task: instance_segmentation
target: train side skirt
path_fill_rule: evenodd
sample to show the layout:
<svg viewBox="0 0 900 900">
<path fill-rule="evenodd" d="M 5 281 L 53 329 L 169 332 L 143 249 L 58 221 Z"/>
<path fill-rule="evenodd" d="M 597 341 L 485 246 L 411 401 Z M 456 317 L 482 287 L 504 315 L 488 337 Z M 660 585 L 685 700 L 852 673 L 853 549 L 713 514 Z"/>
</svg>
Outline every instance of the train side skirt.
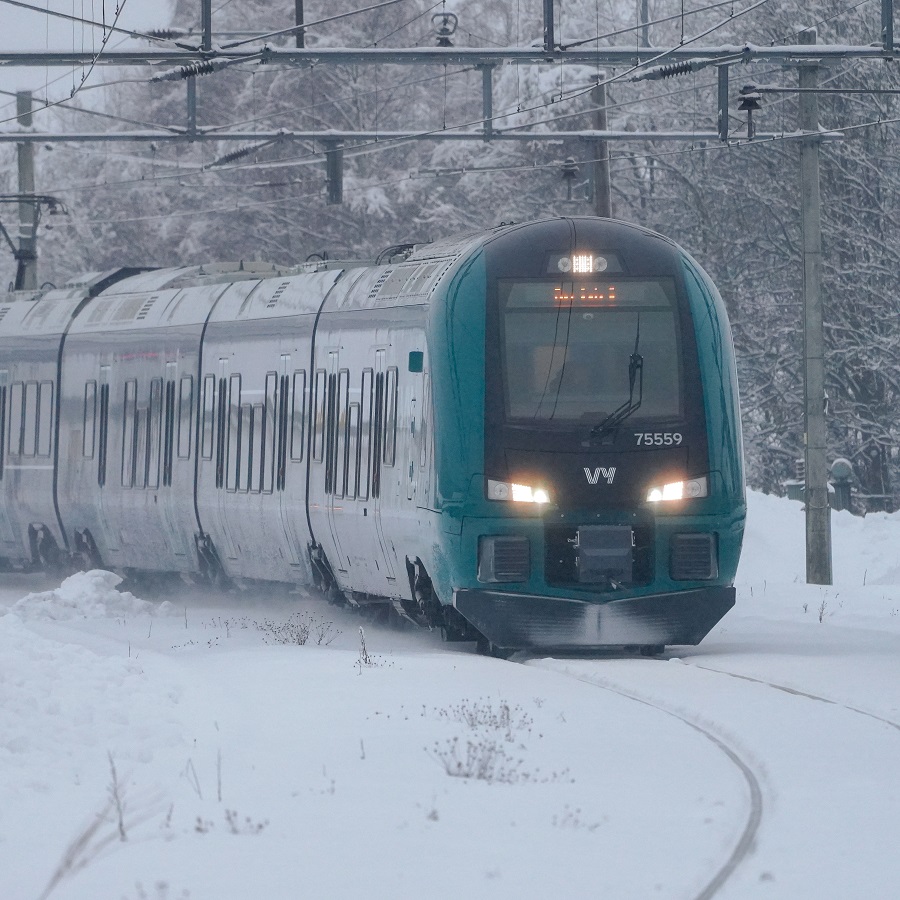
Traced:
<svg viewBox="0 0 900 900">
<path fill-rule="evenodd" d="M 697 645 L 735 604 L 735 590 L 732 586 L 705 588 L 600 602 L 558 597 L 528 595 L 486 590 L 457 590 L 454 595 L 454 605 L 460 614 L 497 647 L 521 650 L 584 649 L 633 646 Z"/>
</svg>

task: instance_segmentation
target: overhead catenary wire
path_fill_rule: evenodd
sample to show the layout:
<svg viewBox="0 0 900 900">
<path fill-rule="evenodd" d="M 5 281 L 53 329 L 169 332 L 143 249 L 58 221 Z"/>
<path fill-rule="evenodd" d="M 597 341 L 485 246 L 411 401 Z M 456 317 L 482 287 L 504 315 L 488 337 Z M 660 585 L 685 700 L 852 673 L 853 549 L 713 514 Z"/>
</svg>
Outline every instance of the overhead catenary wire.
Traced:
<svg viewBox="0 0 900 900">
<path fill-rule="evenodd" d="M 296 160 L 289 160 L 278 164 L 291 165 L 296 164 L 300 164 L 305 157 L 301 157 Z M 567 97 L 560 95 L 559 101 L 568 100 L 574 99 L 575 97 L 580 95 L 580 93 L 574 93 Z M 310 156 L 317 158 L 320 158 L 320 153 L 321 152 L 317 151 L 311 154 L 307 154 L 307 158 Z M 751 9 L 741 11 L 738 15 L 743 14 L 758 6 L 763 4 L 759 3 L 750 8 Z M 617 75 L 607 81 L 606 83 L 609 83 L 617 79 L 622 77 L 622 75 Z M 495 118 L 502 118 L 502 117 L 511 115 L 514 113 L 501 113 Z M 533 106 L 521 111 L 530 111 L 541 107 L 538 106 Z M 363 152 L 365 149 L 365 147 L 356 147 L 357 152 Z M 454 128 L 466 127 L 464 123 L 464 125 L 459 125 L 447 126 Z M 704 35 L 702 34 L 697 36 L 689 40 L 694 40 L 698 39 Z M 713 27 L 709 30 L 711 31 L 725 23 L 719 23 L 719 25 Z M 477 120 L 469 124 L 480 124 L 480 120 Z M 725 22 L 730 22 L 733 17 L 729 17 Z M 650 61 L 645 61 L 642 65 L 647 65 Z M 574 115 L 583 114 L 583 110 L 582 112 L 571 114 Z M 528 127 L 526 126 L 512 126 L 515 127 Z M 258 166 L 259 164 L 254 163 L 253 166 Z M 383 144 L 388 142 L 381 141 L 382 145 Z M 592 86 L 588 90 L 593 89 L 593 84 Z M 519 112 L 518 108 L 515 112 Z M 681 150 L 677 152 L 685 152 Z M 270 163 L 265 165 L 272 165 Z M 703 33 L 709 33 L 709 31 Z M 542 106 L 547 104 L 541 104 Z M 382 149 L 380 146 L 379 150 Z"/>
<path fill-rule="evenodd" d="M 157 43 L 172 45 L 181 49 L 193 50 L 197 48 L 192 45 L 186 45 L 175 40 L 132 29 L 125 29 L 115 26 L 121 12 L 127 0 L 122 0 L 117 6 L 117 14 L 112 25 L 86 18 L 68 14 L 53 10 L 48 7 L 42 7 L 16 0 L 0 0 L 0 2 L 10 6 L 21 8 L 41 14 L 48 18 L 59 18 L 77 24 L 87 25 L 100 30 L 109 35 L 120 34 L 130 38 L 137 38 Z"/>
<path fill-rule="evenodd" d="M 71 218 L 57 227 L 74 227 L 79 224 L 124 224 L 140 221 L 151 221 L 174 217 L 181 218 L 216 214 L 243 209 L 257 208 L 295 202 L 306 197 L 318 196 L 321 189 L 317 187 L 308 193 L 270 200 L 199 210 L 193 209 L 181 212 L 115 219 L 107 217 L 95 221 Z M 763 139 L 734 140 L 727 144 L 709 144 L 656 152 L 642 156 L 655 159 L 701 153 L 740 152 L 749 148 L 764 149 L 776 146 L 783 142 L 808 139 L 808 135 L 801 132 L 791 132 Z M 459 174 L 487 174 L 498 171 L 517 171 L 558 170 L 559 161 L 542 164 L 522 164 L 496 167 L 472 168 Z M 430 179 L 439 174 L 432 171 L 420 171 L 397 178 L 370 184 L 360 184 L 358 189 L 365 190 L 395 186 L 413 180 Z M 899 116 L 828 129 L 827 134 L 845 134 L 865 128 L 882 127 L 900 123 Z M 577 160 L 578 164 L 583 165 L 596 160 L 590 157 Z M 51 193 L 62 194 L 74 189 L 54 188 Z M 624 158 L 613 158 L 610 163 L 628 164 Z M 135 180 L 131 184 L 146 184 L 145 179 Z M 93 185 L 90 189 L 104 188 L 108 185 Z M 162 178 L 182 178 L 181 174 Z M 253 164 L 248 168 L 259 168 L 259 164 Z M 318 161 L 310 159 L 308 163 Z"/>
</svg>

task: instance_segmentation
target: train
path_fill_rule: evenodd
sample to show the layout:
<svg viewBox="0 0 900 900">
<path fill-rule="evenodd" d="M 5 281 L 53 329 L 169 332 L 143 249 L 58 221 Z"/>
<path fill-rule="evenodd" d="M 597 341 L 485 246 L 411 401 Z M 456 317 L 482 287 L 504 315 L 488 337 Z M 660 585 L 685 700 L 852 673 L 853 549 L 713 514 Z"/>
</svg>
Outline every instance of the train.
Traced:
<svg viewBox="0 0 900 900">
<path fill-rule="evenodd" d="M 287 584 L 356 607 L 380 606 L 500 657 L 515 651 L 589 651 L 623 647 L 652 655 L 669 645 L 698 644 L 732 606 L 746 510 L 737 379 L 728 315 L 714 282 L 675 241 L 625 221 L 564 215 L 388 249 L 372 262 L 316 258 L 291 267 L 245 262 L 158 268 L 126 267 L 83 275 L 62 286 L 0 295 L 0 567 L 22 568 L 106 568 L 127 577 L 168 575 L 220 585 Z"/>
</svg>

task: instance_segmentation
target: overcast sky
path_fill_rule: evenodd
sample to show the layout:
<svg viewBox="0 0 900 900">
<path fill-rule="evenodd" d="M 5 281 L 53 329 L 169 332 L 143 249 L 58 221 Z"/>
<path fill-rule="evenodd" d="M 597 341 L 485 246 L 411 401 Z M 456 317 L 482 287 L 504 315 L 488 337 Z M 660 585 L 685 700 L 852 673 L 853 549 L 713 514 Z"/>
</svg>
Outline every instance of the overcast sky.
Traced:
<svg viewBox="0 0 900 900">
<path fill-rule="evenodd" d="M 0 0 L 0 50 L 10 52 L 26 50 L 74 50 L 95 53 L 102 49 L 103 29 L 49 15 L 44 10 L 50 10 L 81 19 L 99 21 L 110 25 L 115 21 L 117 0 L 17 0 L 22 6 L 12 5 L 11 0 Z M 31 90 L 42 99 L 47 93 L 52 100 L 67 99 L 74 84 L 80 84 L 82 74 L 80 69 L 35 67 L 0 70 L 0 88 L 4 91 Z M 167 0 L 121 0 L 123 8 L 116 27 L 139 30 L 167 27 L 170 21 L 172 3 Z M 135 41 L 124 35 L 114 34 L 106 47 L 123 49 L 135 45 Z M 92 73 L 91 83 L 98 83 L 103 77 L 103 68 Z M 6 107 L 13 99 L 1 95 L 0 106 Z M 24 6 L 34 6 L 36 10 L 27 10 Z M 138 46 L 148 46 L 144 41 Z M 198 0 L 198 24 L 200 16 Z"/>
</svg>

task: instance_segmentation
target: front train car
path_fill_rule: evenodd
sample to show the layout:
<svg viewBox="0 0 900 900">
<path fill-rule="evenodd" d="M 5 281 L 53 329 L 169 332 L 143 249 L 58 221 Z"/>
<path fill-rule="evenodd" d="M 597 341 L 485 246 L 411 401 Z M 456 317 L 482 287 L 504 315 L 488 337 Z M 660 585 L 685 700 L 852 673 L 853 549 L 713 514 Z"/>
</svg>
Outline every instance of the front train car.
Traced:
<svg viewBox="0 0 900 900">
<path fill-rule="evenodd" d="M 701 267 L 672 241 L 633 225 L 601 219 L 563 218 L 498 229 L 463 256 L 431 311 L 431 340 L 444 345 L 433 355 L 436 428 L 441 436 L 434 453 L 442 526 L 430 572 L 438 598 L 456 612 L 446 612 L 451 631 L 476 629 L 489 649 L 633 647 L 655 653 L 668 644 L 697 644 L 734 604 L 733 582 L 743 535 L 745 504 L 736 377 L 731 338 L 723 302 Z"/>
</svg>

